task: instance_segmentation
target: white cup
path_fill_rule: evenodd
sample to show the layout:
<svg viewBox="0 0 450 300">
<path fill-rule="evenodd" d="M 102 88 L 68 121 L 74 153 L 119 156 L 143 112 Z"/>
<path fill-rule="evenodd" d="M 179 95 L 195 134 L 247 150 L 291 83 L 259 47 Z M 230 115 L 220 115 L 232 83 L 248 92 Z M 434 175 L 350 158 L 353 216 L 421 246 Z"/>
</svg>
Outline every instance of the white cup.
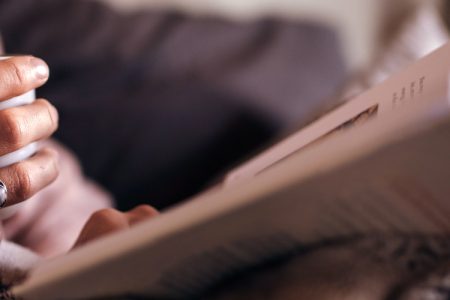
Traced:
<svg viewBox="0 0 450 300">
<path fill-rule="evenodd" d="M 0 168 L 6 167 L 13 164 L 28 158 L 37 152 L 38 148 L 38 142 L 34 142 L 27 145 L 22 148 L 10 153 L 0 156 Z M 34 89 L 24 94 L 4 101 L 0 101 L 0 110 L 2 110 L 18 106 L 29 104 L 35 101 L 36 98 Z M 3 208 L 0 209 L 0 221 L 8 218 L 15 214 L 20 207 L 25 203 L 21 201 L 21 203 Z M 4 60 L 10 58 L 9 56 L 0 56 L 0 60 Z"/>
</svg>

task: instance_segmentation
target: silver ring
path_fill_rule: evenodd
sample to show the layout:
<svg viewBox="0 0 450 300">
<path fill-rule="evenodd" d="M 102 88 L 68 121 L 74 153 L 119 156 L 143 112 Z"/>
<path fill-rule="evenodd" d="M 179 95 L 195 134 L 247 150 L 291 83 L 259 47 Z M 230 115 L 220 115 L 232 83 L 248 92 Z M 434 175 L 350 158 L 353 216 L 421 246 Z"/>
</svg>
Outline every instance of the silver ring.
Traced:
<svg viewBox="0 0 450 300">
<path fill-rule="evenodd" d="M 4 207 L 6 205 L 7 199 L 7 195 L 8 191 L 6 186 L 4 182 L 2 181 L 0 181 L 0 208 Z"/>
</svg>

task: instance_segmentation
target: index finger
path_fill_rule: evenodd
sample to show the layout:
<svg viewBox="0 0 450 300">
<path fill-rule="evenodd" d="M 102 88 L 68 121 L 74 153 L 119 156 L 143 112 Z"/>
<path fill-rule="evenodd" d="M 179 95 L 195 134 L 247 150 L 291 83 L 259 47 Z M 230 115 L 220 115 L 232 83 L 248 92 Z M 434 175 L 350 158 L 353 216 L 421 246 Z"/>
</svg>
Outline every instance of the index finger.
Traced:
<svg viewBox="0 0 450 300">
<path fill-rule="evenodd" d="M 146 205 L 140 205 L 125 213 L 124 213 L 127 217 L 130 224 L 130 225 L 134 225 L 143 221 L 149 219 L 158 215 L 159 213 L 156 209 L 150 206 Z"/>
<path fill-rule="evenodd" d="M 23 94 L 44 84 L 48 80 L 49 74 L 49 69 L 46 63 L 41 59 L 31 56 L 18 56 L 5 59 L 0 59 L 0 101 L 6 100 Z"/>
</svg>

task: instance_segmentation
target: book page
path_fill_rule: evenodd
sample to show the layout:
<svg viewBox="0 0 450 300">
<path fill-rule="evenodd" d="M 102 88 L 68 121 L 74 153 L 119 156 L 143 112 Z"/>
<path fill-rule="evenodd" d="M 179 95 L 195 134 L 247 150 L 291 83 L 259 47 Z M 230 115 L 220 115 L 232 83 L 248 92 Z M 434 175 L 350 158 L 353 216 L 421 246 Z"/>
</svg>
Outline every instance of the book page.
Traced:
<svg viewBox="0 0 450 300">
<path fill-rule="evenodd" d="M 128 230 L 94 242 L 57 259 L 43 263 L 33 271 L 27 281 L 13 290 L 16 295 L 28 299 L 60 299 L 61 295 L 71 295 L 71 299 L 80 299 L 129 294 L 160 298 L 184 298 L 192 296 L 228 275 L 271 257 L 321 241 L 377 232 L 414 233 L 450 233 L 450 205 L 447 200 L 450 193 L 450 163 L 447 156 L 450 151 L 450 121 L 446 107 L 440 104 L 428 106 L 426 113 L 422 107 L 413 113 L 398 113 L 395 117 L 387 116 L 365 124 L 339 136 L 333 136 L 321 143 L 297 154 L 250 181 L 241 183 L 230 189 L 219 190 L 200 196 L 181 206 Z"/>
<path fill-rule="evenodd" d="M 448 91 L 448 75 L 450 68 L 450 43 L 440 48 L 403 71 L 393 76 L 386 81 L 353 99 L 279 143 L 229 173 L 225 178 L 224 185 L 228 186 L 238 181 L 251 178 L 267 170 L 282 160 L 312 144 L 322 140 L 326 137 L 344 130 L 347 130 L 362 123 L 388 113 L 395 113 L 400 110 L 406 105 L 428 101 L 430 99 L 441 99 L 446 102 Z"/>
</svg>

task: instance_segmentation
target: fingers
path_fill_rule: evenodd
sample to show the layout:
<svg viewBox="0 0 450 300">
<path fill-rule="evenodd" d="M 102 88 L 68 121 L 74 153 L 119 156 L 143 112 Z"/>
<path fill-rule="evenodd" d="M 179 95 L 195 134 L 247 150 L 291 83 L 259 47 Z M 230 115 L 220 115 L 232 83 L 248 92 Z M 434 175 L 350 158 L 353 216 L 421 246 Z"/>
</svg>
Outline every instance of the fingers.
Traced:
<svg viewBox="0 0 450 300">
<path fill-rule="evenodd" d="M 154 208 L 150 206 L 146 205 L 140 205 L 129 211 L 125 213 L 126 216 L 130 225 L 134 225 L 140 222 L 155 216 L 159 214 L 159 212 Z"/>
<path fill-rule="evenodd" d="M 46 138 L 56 131 L 58 124 L 58 114 L 56 109 L 46 100 L 37 100 L 31 104 L 12 108 L 0 111 L 0 156 L 12 152 L 21 148 L 32 142 Z"/>
<path fill-rule="evenodd" d="M 0 169 L 0 180 L 4 182 L 8 190 L 6 206 L 14 205 L 27 199 L 54 181 L 58 175 L 58 166 L 57 168 L 58 157 L 57 152 L 50 149 L 43 149 L 35 155 L 28 159 L 12 165 L 8 167 Z"/>
<path fill-rule="evenodd" d="M 125 214 L 113 209 L 109 208 L 107 209 L 103 209 L 96 212 L 91 216 L 82 230 L 74 246 L 77 247 L 86 243 L 94 239 L 112 232 L 128 228 L 129 224 L 127 218 Z"/>
<path fill-rule="evenodd" d="M 0 101 L 9 99 L 13 97 L 18 96 L 42 85 L 48 80 L 49 74 L 49 69 L 46 63 L 40 59 L 30 56 L 17 56 L 4 60 L 0 60 Z"/>
<path fill-rule="evenodd" d="M 109 208 L 107 209 L 103 209 L 94 213 L 91 217 L 87 224 L 91 233 L 97 235 L 102 235 L 116 230 L 128 228 L 129 224 L 125 214 L 113 209 Z"/>
<path fill-rule="evenodd" d="M 125 213 L 123 213 L 111 208 L 100 210 L 93 214 L 87 222 L 80 234 L 74 246 L 77 247 L 82 245 L 90 241 L 110 233 L 126 229 L 138 223 L 153 217 L 159 214 L 157 210 L 147 205 L 141 205 Z"/>
</svg>

